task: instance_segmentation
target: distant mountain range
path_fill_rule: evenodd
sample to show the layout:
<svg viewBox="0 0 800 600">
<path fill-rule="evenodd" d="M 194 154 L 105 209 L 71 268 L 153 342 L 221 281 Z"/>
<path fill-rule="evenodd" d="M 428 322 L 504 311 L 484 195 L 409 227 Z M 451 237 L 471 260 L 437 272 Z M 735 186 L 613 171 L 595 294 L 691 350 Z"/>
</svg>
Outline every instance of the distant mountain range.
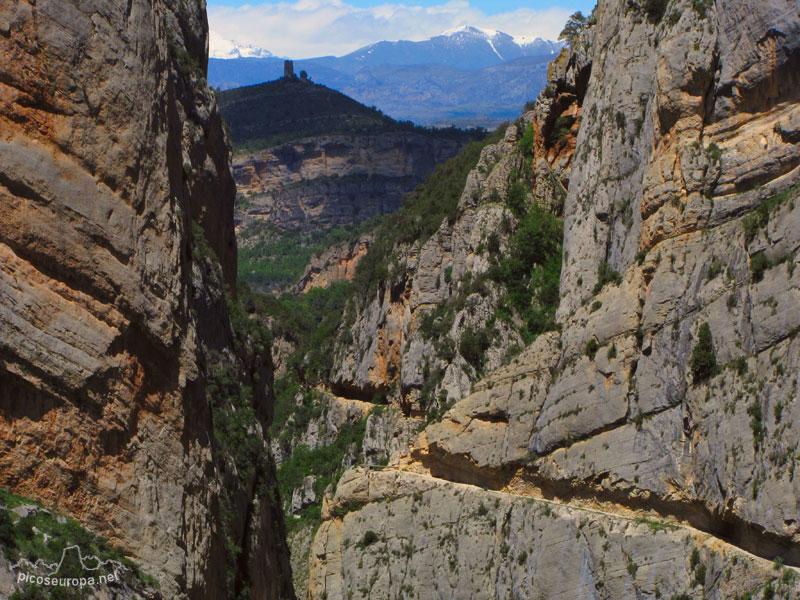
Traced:
<svg viewBox="0 0 800 600">
<path fill-rule="evenodd" d="M 515 38 L 502 32 L 466 26 L 449 31 L 425 41 L 378 42 L 341 57 L 324 57 L 294 61 L 296 73 L 305 70 L 314 81 L 340 91 L 364 104 L 375 106 L 394 118 L 426 125 L 493 126 L 517 116 L 525 102 L 534 99 L 545 85 L 547 65 L 562 47 L 561 43 L 537 39 Z M 283 75 L 283 58 L 275 57 L 267 50 L 224 40 L 212 33 L 208 83 L 223 90 L 277 79 Z"/>
<path fill-rule="evenodd" d="M 217 59 L 259 58 L 264 58 L 273 57 L 273 54 L 267 50 L 250 45 L 241 44 L 234 41 L 227 40 L 212 30 L 209 35 L 210 57 Z"/>
<path fill-rule="evenodd" d="M 502 32 L 467 26 L 445 32 L 428 40 L 416 42 L 408 41 L 382 41 L 362 48 L 340 58 L 333 59 L 327 66 L 353 74 L 367 66 L 390 65 L 404 66 L 415 65 L 441 65 L 466 70 L 474 70 L 497 65 L 523 57 L 550 55 L 556 54 L 563 47 L 560 43 L 545 41 L 540 38 L 530 41 L 515 38 Z"/>
</svg>

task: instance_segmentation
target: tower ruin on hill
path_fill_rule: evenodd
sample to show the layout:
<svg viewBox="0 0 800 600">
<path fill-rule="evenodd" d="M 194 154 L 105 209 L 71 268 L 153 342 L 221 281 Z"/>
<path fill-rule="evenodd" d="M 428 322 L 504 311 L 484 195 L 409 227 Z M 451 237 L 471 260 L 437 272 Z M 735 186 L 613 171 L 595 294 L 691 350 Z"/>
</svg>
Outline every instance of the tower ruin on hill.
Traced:
<svg viewBox="0 0 800 600">
<path fill-rule="evenodd" d="M 294 66 L 292 60 L 286 60 L 284 63 L 284 78 L 294 78 Z"/>
</svg>

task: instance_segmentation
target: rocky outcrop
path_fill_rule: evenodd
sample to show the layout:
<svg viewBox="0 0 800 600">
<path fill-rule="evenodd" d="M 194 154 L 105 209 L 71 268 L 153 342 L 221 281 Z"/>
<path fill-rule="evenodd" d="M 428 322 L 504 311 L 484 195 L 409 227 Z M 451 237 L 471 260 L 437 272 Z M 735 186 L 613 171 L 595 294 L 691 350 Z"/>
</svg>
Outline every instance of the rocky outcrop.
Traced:
<svg viewBox="0 0 800 600">
<path fill-rule="evenodd" d="M 383 458 L 371 450 L 378 443 L 386 443 L 379 437 L 383 423 L 392 422 L 388 411 L 375 411 L 375 404 L 337 397 L 322 391 L 297 388 L 289 407 L 281 406 L 272 429 L 273 433 L 272 448 L 279 465 L 283 496 L 282 500 L 287 522 L 287 540 L 291 553 L 291 563 L 295 591 L 298 597 L 304 597 L 308 578 L 308 559 L 313 538 L 319 525 L 319 516 L 323 495 L 327 487 L 332 486 L 339 474 L 353 465 L 372 464 L 377 459 Z M 406 437 L 405 446 L 411 441 Z"/>
<path fill-rule="evenodd" d="M 411 177 L 421 180 L 439 163 L 455 155 L 463 144 L 458 141 L 414 132 L 388 132 L 379 134 L 343 134 L 322 136 L 286 143 L 238 158 L 234 164 L 234 173 L 239 191 L 251 194 L 262 194 L 278 188 L 323 177 L 344 177 L 350 175 L 370 175 L 391 178 Z"/>
<path fill-rule="evenodd" d="M 753 597 L 790 597 L 799 590 L 792 571 L 784 578 L 771 562 L 753 556 L 697 530 L 650 516 L 626 513 L 611 506 L 571 506 L 521 494 L 490 492 L 474 486 L 444 482 L 419 474 L 388 471 L 352 471 L 341 480 L 327 507 L 331 518 L 322 525 L 313 545 L 308 599 L 357 597 L 368 598 L 393 598 L 397 590 L 423 598 L 447 597 L 458 598 L 683 598 L 702 597 L 722 600 L 753 592 Z"/>
<path fill-rule="evenodd" d="M 305 293 L 315 288 L 325 288 L 338 281 L 349 281 L 353 279 L 358 262 L 366 253 L 373 240 L 373 236 L 370 232 L 362 235 L 356 240 L 350 240 L 330 247 L 318 255 L 313 256 L 304 273 L 293 289 L 297 293 Z"/>
<path fill-rule="evenodd" d="M 797 408 L 792 399 L 800 366 L 797 319 L 800 176 L 797 127 L 800 104 L 800 19 L 793 2 L 670 2 L 662 12 L 659 3 L 601 0 L 589 26 L 557 62 L 573 66 L 575 89 L 586 89 L 582 100 L 557 109 L 558 116 L 579 115 L 564 208 L 564 247 L 558 318 L 561 330 L 540 336 L 514 360 L 470 389 L 453 390 L 460 402 L 421 435 L 407 457 L 396 456 L 387 472 L 353 471 L 341 479 L 312 552 L 310 597 L 341 598 L 349 590 L 369 589 L 369 598 L 401 588 L 421 596 L 482 594 L 486 597 L 657 597 L 762 598 L 797 594 L 797 570 L 779 565 L 800 566 L 799 489 L 793 466 L 798 459 Z M 351 381 L 369 381 L 374 353 L 358 352 L 345 364 Z M 555 87 L 540 97 L 537 115 L 552 114 Z M 372 304 L 369 324 L 387 322 Z M 435 268 L 411 270 L 417 280 L 436 272 Z M 536 149 L 536 161 L 558 153 Z M 414 323 L 402 303 L 395 311 Z"/>
<path fill-rule="evenodd" d="M 249 586 L 252 598 L 282 598 L 292 595 L 279 509 L 272 499 L 274 472 L 267 461 L 243 484 L 225 455 L 212 416 L 214 403 L 229 408 L 206 391 L 211 364 L 227 363 L 235 376 L 253 387 L 254 433 L 271 420 L 271 365 L 268 356 L 253 355 L 244 363 L 237 358 L 222 285 L 236 286 L 236 252 L 233 223 L 234 184 L 219 110 L 205 82 L 207 26 L 203 9 L 192 3 L 154 5 L 136 0 L 127 3 L 95 2 L 90 6 L 59 2 L 5 3 L 0 9 L 0 49 L 7 58 L 0 71 L 0 485 L 59 508 L 134 556 L 159 581 L 164 598 L 216 598 L 226 596 L 228 569 L 237 576 L 237 587 Z M 238 514 L 231 521 L 223 515 L 223 489 Z M 244 549 L 233 563 L 225 548 L 232 543 Z"/>
<path fill-rule="evenodd" d="M 661 440 L 647 449 L 637 444 L 637 474 L 626 473 L 616 487 L 699 504 L 718 518 L 733 523 L 747 522 L 791 545 L 800 541 L 793 523 L 799 488 L 777 463 L 793 454 L 791 437 L 784 434 L 775 408 L 797 367 L 790 353 L 797 325 L 784 319 L 776 329 L 771 320 L 789 312 L 797 286 L 791 273 L 800 238 L 783 230 L 795 217 L 792 186 L 798 179 L 798 147 L 775 130 L 798 111 L 799 81 L 789 74 L 800 59 L 799 18 L 786 3 L 729 2 L 699 12 L 690 5 L 656 25 L 623 3 L 601 3 L 593 47 L 615 46 L 611 53 L 596 52 L 578 140 L 579 156 L 571 177 L 565 217 L 565 258 L 559 313 L 564 325 L 558 377 L 547 392 L 529 444 L 542 471 L 571 439 L 599 448 L 588 470 L 615 479 L 619 471 L 598 466 L 608 457 L 599 439 L 616 453 L 623 439 L 641 437 L 641 430 L 656 430 Z M 707 350 L 721 369 L 704 372 L 694 357 Z M 702 347 L 699 332 L 705 322 L 711 325 L 712 347 Z M 586 474 L 550 474 L 550 478 L 584 484 Z M 633 55 L 641 57 L 624 70 L 614 67 Z M 761 251 L 775 268 L 759 269 Z M 613 270 L 621 274 L 619 286 L 613 282 Z M 658 48 L 642 51 L 657 38 Z M 721 368 L 734 361 L 746 367 Z"/>
<path fill-rule="evenodd" d="M 456 155 L 469 139 L 465 134 L 459 137 L 429 133 L 388 131 L 384 133 L 327 135 L 286 143 L 238 158 L 234 166 L 234 173 L 239 191 L 245 197 L 237 206 L 237 224 L 241 229 L 256 221 L 265 221 L 280 229 L 320 229 L 359 223 L 371 217 L 395 211 L 401 206 L 403 197 L 421 183 L 437 164 Z"/>
<path fill-rule="evenodd" d="M 374 407 L 371 403 L 337 397 L 329 393 L 318 391 L 300 393 L 293 399 L 297 406 L 314 406 L 309 419 L 298 425 L 296 416 L 291 413 L 287 420 L 288 425 L 298 430 L 292 437 L 280 436 L 272 441 L 273 454 L 279 464 L 291 456 L 298 446 L 304 446 L 311 450 L 327 447 L 335 442 L 342 427 L 346 424 L 356 424 L 368 416 Z M 290 498 L 282 499 L 288 503 Z M 299 487 L 301 496 L 304 492 Z M 308 393 L 311 398 L 305 398 Z"/>
<path fill-rule="evenodd" d="M 2 540 L 0 548 L 0 598 L 72 596 L 97 600 L 132 600 L 146 598 L 157 600 L 162 598 L 155 581 L 144 576 L 139 568 L 130 561 L 123 561 L 121 555 L 79 524 L 66 517 L 27 499 L 19 497 L 3 489 L 0 493 L 0 522 L 2 526 Z"/>
<path fill-rule="evenodd" d="M 392 388 L 392 400 L 402 400 L 412 388 L 418 391 L 421 386 L 425 359 L 436 356 L 432 340 L 424 340 L 419 332 L 423 314 L 432 310 L 438 303 L 458 293 L 457 286 L 466 272 L 477 274 L 488 269 L 488 258 L 476 251 L 489 232 L 497 229 L 506 211 L 490 194 L 493 187 L 488 181 L 507 188 L 511 169 L 520 167 L 522 159 L 515 150 L 521 127 L 511 126 L 503 140 L 484 149 L 476 169 L 471 173 L 459 204 L 459 219 L 453 224 L 445 222 L 436 234 L 421 247 L 397 248 L 397 264 L 403 265 L 399 282 L 381 284 L 374 297 L 353 305 L 353 325 L 346 330 L 338 351 L 333 384 L 354 394 L 386 393 Z M 465 307 L 462 314 L 453 319 L 455 329 L 449 337 L 457 341 L 462 330 L 485 321 L 492 312 L 491 303 L 475 293 L 470 310 Z M 447 372 L 443 376 L 452 391 L 450 395 L 457 397 L 470 386 L 469 365 L 459 355 L 456 360 L 442 361 Z M 511 341 L 519 343 L 519 337 L 514 337 Z"/>
</svg>

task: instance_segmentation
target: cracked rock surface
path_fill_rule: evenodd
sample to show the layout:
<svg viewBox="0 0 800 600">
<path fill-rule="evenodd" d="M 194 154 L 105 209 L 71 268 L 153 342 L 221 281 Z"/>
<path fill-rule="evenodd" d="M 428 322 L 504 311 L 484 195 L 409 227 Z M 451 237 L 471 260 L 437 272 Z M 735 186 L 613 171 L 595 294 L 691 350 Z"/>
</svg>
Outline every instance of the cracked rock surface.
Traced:
<svg viewBox="0 0 800 600">
<path fill-rule="evenodd" d="M 230 168 L 230 150 L 215 97 L 205 82 L 208 31 L 204 3 L 21 1 L 0 4 L 0 227 L 0 485 L 68 514 L 128 553 L 159 582 L 163 598 L 217 598 L 224 594 L 226 576 L 224 527 L 219 505 L 223 481 L 205 385 L 210 354 L 233 356 L 232 333 L 222 286 L 236 287 L 236 251 L 233 222 L 234 183 Z M 280 527 L 280 507 L 266 496 L 256 499 L 254 489 L 236 491 L 236 505 L 250 510 L 234 524 L 230 535 L 249 548 L 241 557 L 240 573 L 251 576 L 253 598 L 276 598 L 291 594 L 287 554 Z M 271 420 L 271 362 L 266 357 L 247 367 L 264 378 L 254 394 L 260 428 Z"/>
<path fill-rule="evenodd" d="M 800 150 L 795 132 L 800 112 L 800 13 L 796 2 L 728 0 L 707 3 L 673 0 L 659 20 L 642 1 L 600 0 L 593 23 L 551 67 L 553 86 L 541 96 L 531 117 L 538 128 L 558 114 L 580 114 L 571 151 L 557 158 L 546 145 L 535 143 L 533 168 L 540 173 L 557 164 L 567 181 L 558 330 L 539 337 L 512 361 L 498 361 L 481 381 L 447 389 L 458 402 L 437 422 L 429 425 L 407 453 L 394 455 L 388 471 L 350 471 L 340 482 L 312 550 L 310 598 L 386 597 L 403 592 L 422 598 L 679 598 L 794 597 L 800 556 L 800 491 L 797 387 L 800 370 L 800 286 L 797 251 L 800 246 Z M 370 305 L 355 328 L 389 333 L 391 322 L 414 322 L 413 303 L 423 297 L 412 284 L 399 304 Z M 362 345 L 343 361 L 337 376 L 355 382 L 381 381 L 380 345 Z M 451 254 L 412 269 L 415 282 L 435 281 L 437 269 L 460 268 L 455 242 Z M 714 367 L 702 372 L 697 358 L 713 356 Z M 788 566 L 787 576 L 768 562 L 777 556 Z M 603 505 L 613 509 L 581 514 L 576 508 Z M 402 379 L 415 352 L 404 354 Z M 461 199 L 461 220 L 472 209 Z M 412 338 L 396 335 L 394 348 Z M 480 180 L 480 167 L 468 181 Z"/>
</svg>

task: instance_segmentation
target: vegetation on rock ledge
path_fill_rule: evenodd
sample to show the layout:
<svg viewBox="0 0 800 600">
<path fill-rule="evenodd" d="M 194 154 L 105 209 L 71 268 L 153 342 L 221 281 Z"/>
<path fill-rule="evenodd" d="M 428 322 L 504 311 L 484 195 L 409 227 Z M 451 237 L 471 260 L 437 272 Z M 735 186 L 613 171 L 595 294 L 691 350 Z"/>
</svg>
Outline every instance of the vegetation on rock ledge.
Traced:
<svg viewBox="0 0 800 600">
<path fill-rule="evenodd" d="M 65 549 L 70 546 L 77 545 L 83 557 L 96 556 L 103 561 L 117 561 L 126 571 L 119 571 L 123 578 L 122 583 L 132 589 L 141 592 L 148 588 L 153 589 L 158 587 L 157 581 L 143 573 L 138 566 L 119 550 L 111 546 L 108 541 L 84 529 L 77 521 L 62 517 L 32 501 L 0 489 L 0 546 L 3 556 L 12 563 L 24 558 L 34 564 L 38 559 L 50 563 L 59 563 Z M 32 584 L 27 584 L 10 596 L 10 600 L 77 600 L 86 597 L 81 590 L 67 587 L 44 587 Z M 77 553 L 69 552 L 64 555 L 64 561 L 55 577 L 87 577 L 78 559 Z M 19 508 L 25 509 L 18 514 L 12 511 Z"/>
<path fill-rule="evenodd" d="M 354 282 L 356 296 L 363 300 L 376 290 L 380 282 L 392 282 L 392 276 L 400 272 L 394 261 L 394 253 L 399 245 L 424 244 L 439 228 L 446 219 L 451 223 L 456 221 L 459 202 L 469 173 L 476 166 L 483 148 L 502 139 L 506 128 L 501 127 L 482 142 L 472 142 L 457 156 L 436 167 L 427 180 L 407 196 L 401 209 L 385 217 L 376 231 L 373 245 L 357 266 Z"/>
<path fill-rule="evenodd" d="M 700 327 L 698 333 L 698 341 L 692 351 L 690 362 L 690 366 L 695 384 L 703 382 L 715 374 L 717 367 L 716 356 L 714 350 L 710 328 L 708 323 L 704 322 Z"/>
<path fill-rule="evenodd" d="M 238 270 L 240 278 L 255 288 L 261 290 L 272 290 L 284 288 L 298 281 L 313 256 L 318 256 L 325 250 L 334 245 L 347 242 L 353 243 L 364 233 L 375 226 L 379 220 L 372 218 L 350 229 L 337 228 L 326 231 L 280 231 L 261 221 L 254 222 L 239 235 L 240 245 L 238 253 Z"/>
</svg>

